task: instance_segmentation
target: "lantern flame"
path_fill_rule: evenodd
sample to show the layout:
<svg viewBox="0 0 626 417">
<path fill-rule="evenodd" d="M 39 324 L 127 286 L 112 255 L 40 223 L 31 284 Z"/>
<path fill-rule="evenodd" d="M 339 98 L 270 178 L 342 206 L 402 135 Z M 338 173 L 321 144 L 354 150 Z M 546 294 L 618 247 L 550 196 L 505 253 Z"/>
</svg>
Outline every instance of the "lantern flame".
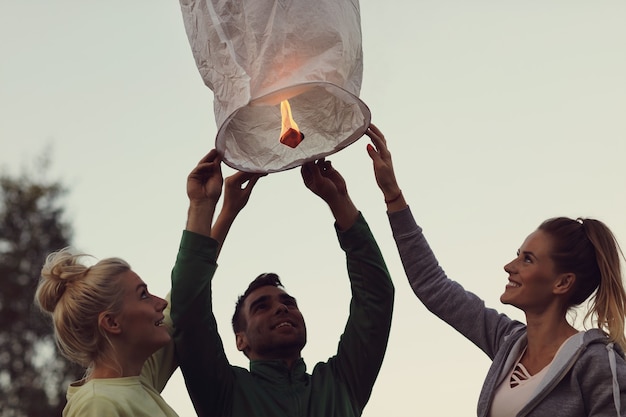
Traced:
<svg viewBox="0 0 626 417">
<path fill-rule="evenodd" d="M 283 100 L 280 105 L 282 122 L 281 125 L 281 129 L 280 142 L 292 148 L 296 147 L 301 143 L 304 138 L 304 134 L 301 133 L 295 121 L 292 116 L 291 108 L 288 100 Z"/>
</svg>

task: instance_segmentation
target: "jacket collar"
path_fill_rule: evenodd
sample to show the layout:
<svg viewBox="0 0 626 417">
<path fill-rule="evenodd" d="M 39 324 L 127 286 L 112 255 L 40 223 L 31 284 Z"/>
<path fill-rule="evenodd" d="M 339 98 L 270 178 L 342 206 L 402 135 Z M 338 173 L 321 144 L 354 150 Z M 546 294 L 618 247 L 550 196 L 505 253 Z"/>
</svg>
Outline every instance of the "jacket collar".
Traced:
<svg viewBox="0 0 626 417">
<path fill-rule="evenodd" d="M 290 384 L 307 381 L 308 377 L 306 373 L 306 365 L 303 359 L 299 358 L 294 364 L 292 369 L 287 368 L 286 363 L 281 360 L 254 360 L 250 361 L 250 372 L 256 377 L 274 384 L 280 385 L 285 384 Z"/>
</svg>

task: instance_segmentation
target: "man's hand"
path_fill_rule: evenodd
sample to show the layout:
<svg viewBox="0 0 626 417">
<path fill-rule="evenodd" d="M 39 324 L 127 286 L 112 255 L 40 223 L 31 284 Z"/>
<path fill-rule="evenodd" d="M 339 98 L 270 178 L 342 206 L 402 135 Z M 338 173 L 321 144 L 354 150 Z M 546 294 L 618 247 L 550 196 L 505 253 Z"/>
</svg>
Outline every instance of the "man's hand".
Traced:
<svg viewBox="0 0 626 417">
<path fill-rule="evenodd" d="M 189 175 L 187 179 L 187 192 L 190 202 L 186 230 L 207 236 L 211 236 L 211 225 L 216 205 L 221 195 L 223 179 L 221 169 L 221 159 L 217 151 L 213 149 L 204 157 L 199 162 Z"/>
<path fill-rule="evenodd" d="M 301 169 L 301 173 L 305 186 L 324 200 L 328 204 L 340 230 L 346 230 L 352 226 L 358 217 L 358 211 L 352 202 L 348 194 L 346 183 L 340 173 L 332 167 L 331 162 L 321 159 L 314 162 L 308 162 L 302 165 Z"/>
<path fill-rule="evenodd" d="M 217 151 L 213 149 L 200 160 L 198 164 L 189 175 L 187 181 L 187 194 L 192 205 L 212 204 L 214 207 L 218 200 L 222 191 L 222 185 L 223 181 L 221 169 L 221 159 Z"/>
<path fill-rule="evenodd" d="M 222 210 L 237 214 L 239 212 L 244 208 L 248 201 L 253 188 L 260 177 L 267 175 L 267 174 L 250 173 L 240 171 L 226 178 L 224 185 L 224 201 Z"/>
<path fill-rule="evenodd" d="M 322 158 L 314 162 L 308 162 L 302 165 L 301 170 L 302 177 L 307 188 L 320 197 L 329 204 L 335 199 L 342 196 L 347 196 L 347 189 L 345 181 L 339 172 L 333 168 L 331 162 Z"/>
<path fill-rule="evenodd" d="M 267 174 L 258 174 L 243 172 L 238 172 L 226 178 L 224 185 L 224 200 L 222 208 L 211 231 L 211 237 L 215 239 L 219 244 L 219 250 L 220 252 L 228 233 L 237 215 L 246 205 L 253 189 L 258 179 Z"/>
</svg>

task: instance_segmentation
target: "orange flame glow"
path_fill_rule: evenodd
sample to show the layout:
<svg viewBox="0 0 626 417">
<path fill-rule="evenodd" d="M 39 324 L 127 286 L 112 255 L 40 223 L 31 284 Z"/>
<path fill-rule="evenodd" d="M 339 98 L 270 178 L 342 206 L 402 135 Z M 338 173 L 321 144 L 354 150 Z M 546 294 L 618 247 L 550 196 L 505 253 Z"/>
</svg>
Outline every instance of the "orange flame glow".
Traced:
<svg viewBox="0 0 626 417">
<path fill-rule="evenodd" d="M 280 105 L 281 109 L 281 119 L 282 117 L 281 129 L 280 142 L 292 148 L 297 147 L 301 143 L 305 136 L 300 131 L 295 121 L 292 116 L 291 108 L 288 100 L 283 100 Z"/>
</svg>

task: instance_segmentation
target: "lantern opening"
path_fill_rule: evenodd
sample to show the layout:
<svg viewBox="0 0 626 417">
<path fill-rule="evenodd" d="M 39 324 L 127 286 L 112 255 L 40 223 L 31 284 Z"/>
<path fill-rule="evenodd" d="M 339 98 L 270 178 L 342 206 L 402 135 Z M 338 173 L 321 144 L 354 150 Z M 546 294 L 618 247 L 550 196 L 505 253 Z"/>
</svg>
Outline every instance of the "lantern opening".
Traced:
<svg viewBox="0 0 626 417">
<path fill-rule="evenodd" d="M 293 118 L 290 105 L 288 100 L 283 100 L 280 105 L 281 113 L 281 127 L 280 142 L 292 148 L 296 148 L 301 143 L 304 138 L 304 134 L 299 129 L 297 124 Z"/>
</svg>

